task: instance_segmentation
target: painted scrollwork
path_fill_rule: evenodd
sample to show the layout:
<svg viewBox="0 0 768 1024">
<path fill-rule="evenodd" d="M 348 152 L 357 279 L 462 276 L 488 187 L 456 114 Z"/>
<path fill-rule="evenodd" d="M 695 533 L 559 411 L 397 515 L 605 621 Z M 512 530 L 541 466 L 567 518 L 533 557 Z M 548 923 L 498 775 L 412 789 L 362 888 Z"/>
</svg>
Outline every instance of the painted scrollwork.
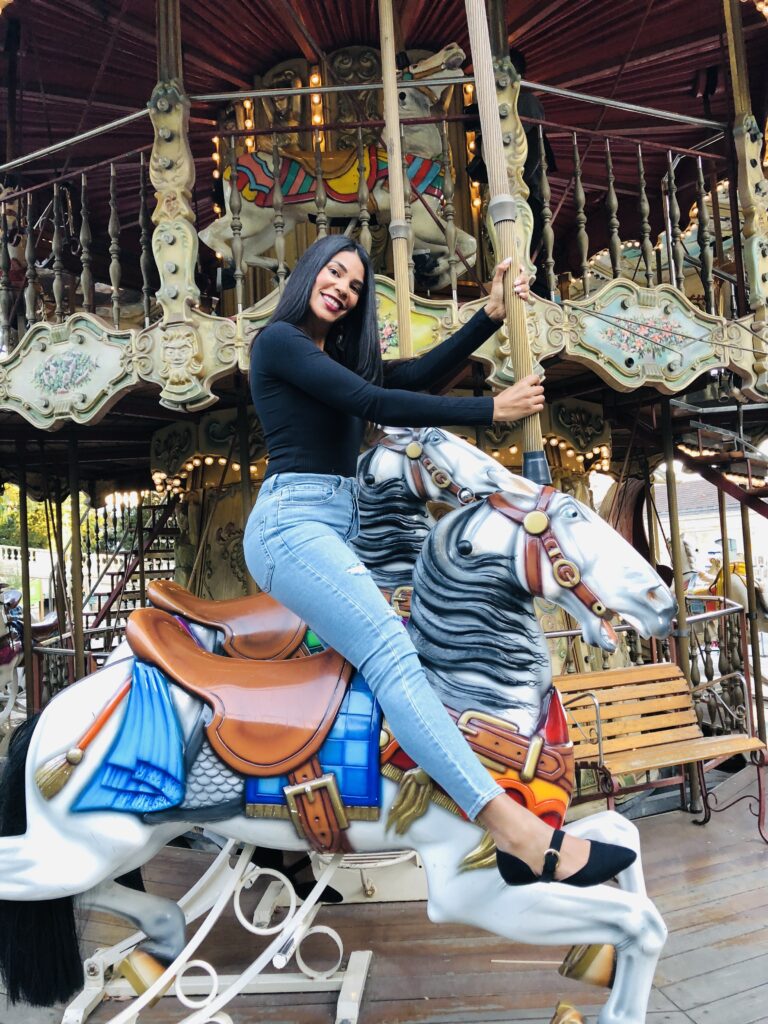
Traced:
<svg viewBox="0 0 768 1024">
<path fill-rule="evenodd" d="M 598 441 L 602 440 L 605 434 L 606 424 L 602 414 L 582 405 L 567 405 L 561 402 L 557 407 L 554 418 L 556 425 L 561 428 L 573 439 L 579 450 L 583 451 L 594 445 Z"/>
<path fill-rule="evenodd" d="M 754 117 L 750 112 L 735 123 L 734 134 L 739 164 L 739 200 L 744 218 L 742 232 L 744 247 L 744 262 L 749 284 L 750 307 L 762 313 L 760 319 L 764 319 L 768 302 L 768 181 L 764 174 L 761 159 L 762 133 Z"/>
<path fill-rule="evenodd" d="M 159 377 L 164 383 L 164 391 L 167 395 L 176 397 L 182 402 L 189 391 L 197 389 L 204 365 L 201 355 L 199 337 L 194 327 L 189 324 L 174 324 L 160 331 L 161 360 L 159 370 Z"/>
</svg>

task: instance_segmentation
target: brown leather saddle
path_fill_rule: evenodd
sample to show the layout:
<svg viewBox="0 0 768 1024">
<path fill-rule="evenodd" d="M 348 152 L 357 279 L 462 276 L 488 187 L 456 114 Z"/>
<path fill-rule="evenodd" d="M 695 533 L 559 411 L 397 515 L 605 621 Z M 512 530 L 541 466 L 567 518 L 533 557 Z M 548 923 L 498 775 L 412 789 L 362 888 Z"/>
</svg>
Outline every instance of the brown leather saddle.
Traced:
<svg viewBox="0 0 768 1024">
<path fill-rule="evenodd" d="M 301 644 L 307 627 L 299 617 L 265 593 L 222 601 L 210 601 L 196 597 L 180 585 L 170 580 L 154 580 L 147 587 L 147 595 L 152 605 L 169 613 L 179 615 L 193 622 L 220 630 L 224 635 L 223 648 L 231 657 L 270 661 L 288 658 L 296 652 Z"/>
<path fill-rule="evenodd" d="M 256 661 L 218 656 L 200 649 L 186 630 L 167 612 L 157 608 L 136 609 L 127 620 L 126 637 L 135 655 L 165 672 L 177 684 L 210 706 L 214 715 L 205 732 L 216 754 L 234 770 L 245 775 L 270 776 L 287 774 L 291 785 L 284 787 L 290 813 L 298 830 L 318 849 L 324 852 L 350 849 L 343 831 L 348 825 L 334 775 L 322 772 L 317 754 L 333 724 L 353 673 L 352 666 L 333 649 L 298 659 Z M 219 623 L 206 623 L 222 629 L 230 640 L 241 638 L 223 612 Z M 225 610 L 233 605 L 253 604 L 257 598 L 216 603 Z M 263 607 L 280 606 L 270 599 Z"/>
</svg>

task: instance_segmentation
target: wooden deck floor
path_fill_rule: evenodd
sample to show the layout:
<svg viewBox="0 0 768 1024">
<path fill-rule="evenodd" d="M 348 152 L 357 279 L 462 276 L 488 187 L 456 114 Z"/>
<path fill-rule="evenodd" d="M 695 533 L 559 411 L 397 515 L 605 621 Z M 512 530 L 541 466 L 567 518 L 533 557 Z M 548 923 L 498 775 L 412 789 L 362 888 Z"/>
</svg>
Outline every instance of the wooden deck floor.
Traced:
<svg viewBox="0 0 768 1024">
<path fill-rule="evenodd" d="M 706 829 L 695 828 L 689 816 L 674 812 L 640 820 L 648 888 L 671 933 L 658 969 L 648 1024 L 768 1024 L 768 848 L 761 842 L 746 803 L 715 817 Z M 348 950 L 371 948 L 375 955 L 364 999 L 361 1024 L 513 1024 L 548 1024 L 559 997 L 576 1004 L 592 1024 L 603 1000 L 602 991 L 562 979 L 555 971 L 565 949 L 512 945 L 470 928 L 429 924 L 422 903 L 327 907 L 318 917 L 338 930 Z M 334 1024 L 335 996 L 321 995 L 241 997 L 227 1009 L 236 1024 Z M 146 871 L 148 887 L 178 896 L 207 862 L 206 853 L 168 849 Z M 232 920 L 220 922 L 200 952 L 224 972 L 244 967 L 244 932 Z M 44 1011 L 0 1006 L 0 1024 L 50 1024 L 61 1019 L 61 1010 Z M 121 935 L 106 919 L 93 915 L 84 928 L 84 948 L 108 944 Z M 174 1001 L 167 999 L 142 1015 L 141 1024 L 167 1024 L 183 1017 Z M 725 799 L 752 790 L 756 782 L 751 769 L 729 779 L 718 791 Z M 116 1003 L 106 1003 L 89 1018 L 94 1024 L 105 1024 L 118 1010 Z"/>
</svg>

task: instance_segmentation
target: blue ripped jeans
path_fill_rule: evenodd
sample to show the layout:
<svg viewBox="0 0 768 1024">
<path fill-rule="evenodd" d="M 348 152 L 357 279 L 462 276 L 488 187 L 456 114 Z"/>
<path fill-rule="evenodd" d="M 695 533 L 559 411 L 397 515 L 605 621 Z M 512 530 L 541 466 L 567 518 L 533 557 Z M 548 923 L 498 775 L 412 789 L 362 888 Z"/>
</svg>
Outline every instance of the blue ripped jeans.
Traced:
<svg viewBox="0 0 768 1024">
<path fill-rule="evenodd" d="M 441 785 L 472 820 L 502 790 L 481 765 L 432 689 L 405 628 L 347 542 L 360 528 L 354 479 L 320 474 L 279 473 L 265 480 L 245 528 L 244 545 L 246 565 L 259 586 L 301 617 L 326 642 L 360 670 L 377 699 L 394 734 L 404 751 Z"/>
</svg>

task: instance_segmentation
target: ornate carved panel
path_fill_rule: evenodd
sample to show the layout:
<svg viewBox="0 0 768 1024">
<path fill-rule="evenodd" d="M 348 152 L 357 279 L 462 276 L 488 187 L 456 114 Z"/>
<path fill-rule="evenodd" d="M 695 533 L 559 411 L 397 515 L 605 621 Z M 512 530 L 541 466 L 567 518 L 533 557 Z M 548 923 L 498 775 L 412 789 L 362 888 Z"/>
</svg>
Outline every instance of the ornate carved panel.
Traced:
<svg viewBox="0 0 768 1024">
<path fill-rule="evenodd" d="M 13 353 L 0 362 L 0 402 L 5 410 L 17 412 L 35 426 L 44 429 L 56 428 L 67 422 L 85 423 L 97 421 L 122 394 L 136 386 L 138 378 L 134 368 L 133 349 L 135 331 L 113 331 L 97 318 L 86 313 L 76 313 L 63 324 L 38 323 L 31 328 Z"/>
</svg>

